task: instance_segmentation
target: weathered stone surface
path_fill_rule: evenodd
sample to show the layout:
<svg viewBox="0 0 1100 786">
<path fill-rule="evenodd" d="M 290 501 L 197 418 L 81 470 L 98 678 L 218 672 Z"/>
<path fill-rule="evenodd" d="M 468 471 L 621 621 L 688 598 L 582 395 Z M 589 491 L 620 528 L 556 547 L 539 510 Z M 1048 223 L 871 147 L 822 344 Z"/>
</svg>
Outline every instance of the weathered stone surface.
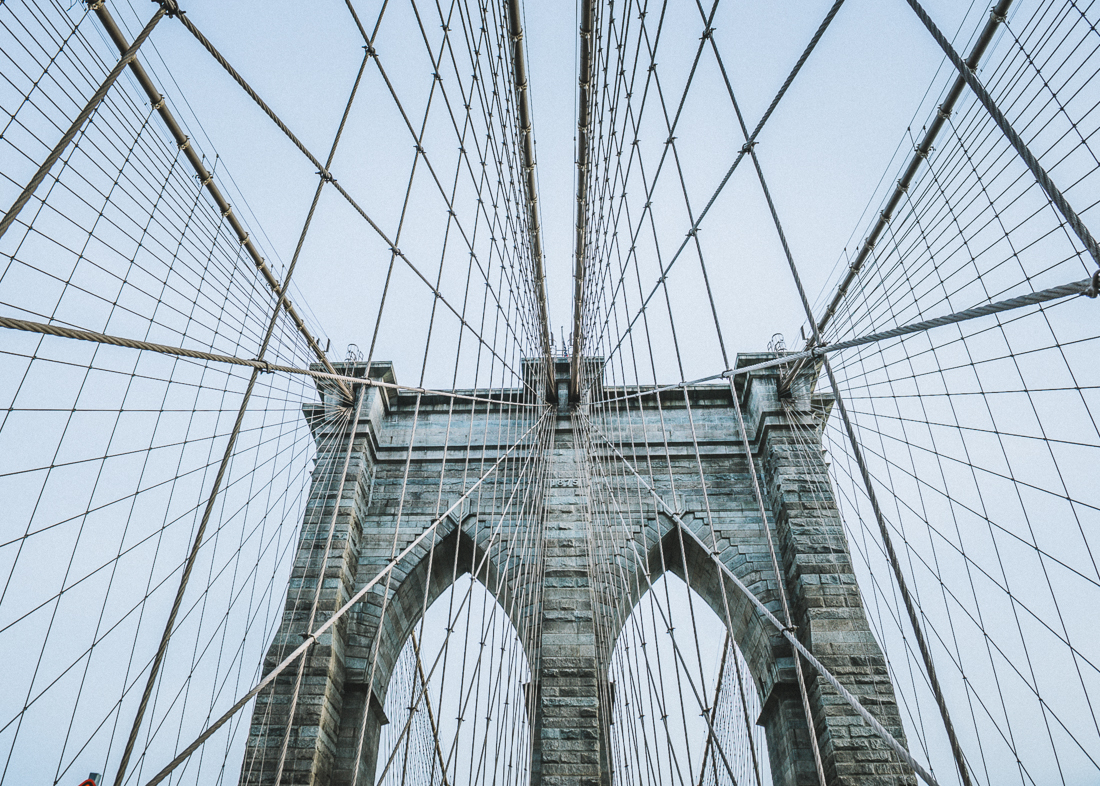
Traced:
<svg viewBox="0 0 1100 786">
<path fill-rule="evenodd" d="M 610 649 L 642 593 L 667 569 L 685 580 L 725 622 L 750 668 L 761 702 L 774 784 L 788 786 L 818 783 L 790 648 L 738 591 L 722 579 L 710 551 L 778 616 L 782 616 L 778 581 L 783 581 L 798 634 L 806 646 L 900 739 L 905 739 L 883 655 L 868 626 L 821 452 L 812 407 L 828 407 L 799 379 L 790 399 L 778 399 L 775 375 L 765 372 L 738 379 L 736 392 L 744 410 L 751 455 L 744 452 L 728 385 L 669 390 L 614 410 L 589 400 L 578 407 L 636 466 L 652 466 L 654 485 L 708 549 L 680 535 L 625 472 L 600 479 L 608 487 L 592 495 L 592 465 L 620 462 L 602 441 L 574 445 L 573 412 L 564 400 L 528 438 L 527 451 L 546 471 L 520 476 L 507 461 L 501 474 L 516 479 L 505 493 L 461 506 L 315 645 L 301 667 L 288 668 L 256 701 L 240 783 L 273 784 L 282 759 L 282 784 L 373 784 L 388 683 L 400 651 L 423 611 L 462 573 L 474 572 L 498 599 L 519 634 L 533 672 L 527 689 L 532 783 L 610 786 L 609 743 L 613 688 L 607 680 Z M 446 510 L 479 475 L 535 423 L 542 411 L 532 407 L 504 409 L 439 397 L 400 394 L 369 387 L 351 444 L 346 484 L 337 492 L 350 437 L 332 425 L 340 404 L 331 398 L 305 409 L 318 446 L 318 458 L 281 624 L 263 666 L 268 671 Z M 828 782 L 832 784 L 914 784 L 912 775 L 822 678 L 807 670 L 807 693 Z M 592 528 L 593 508 L 613 492 L 623 530 Z M 761 522 L 748 461 L 757 465 L 768 521 Z M 392 367 L 375 363 L 370 376 L 392 381 Z M 491 393 L 517 403 L 530 395 L 518 390 Z M 624 391 L 598 385 L 594 395 L 613 399 Z M 768 533 L 777 551 L 781 578 L 773 571 Z M 610 563 L 594 570 L 593 543 Z M 347 364 L 346 373 L 365 374 L 364 364 Z M 548 481 L 524 485 L 532 474 Z"/>
</svg>

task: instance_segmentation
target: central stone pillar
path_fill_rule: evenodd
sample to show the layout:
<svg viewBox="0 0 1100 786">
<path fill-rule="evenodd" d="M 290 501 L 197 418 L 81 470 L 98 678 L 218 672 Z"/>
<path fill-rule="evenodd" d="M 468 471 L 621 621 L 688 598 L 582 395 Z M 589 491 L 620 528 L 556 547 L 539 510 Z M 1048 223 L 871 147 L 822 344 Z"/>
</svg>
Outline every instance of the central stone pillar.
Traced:
<svg viewBox="0 0 1100 786">
<path fill-rule="evenodd" d="M 610 786 L 610 771 L 605 730 L 609 721 L 609 709 L 606 705 L 606 686 L 597 641 L 588 549 L 589 508 L 584 479 L 584 451 L 574 450 L 572 425 L 567 411 L 558 409 L 554 439 L 549 458 L 549 486 L 545 498 L 545 558 L 542 603 L 540 656 L 535 668 L 537 690 L 531 779 L 533 785 Z"/>
</svg>

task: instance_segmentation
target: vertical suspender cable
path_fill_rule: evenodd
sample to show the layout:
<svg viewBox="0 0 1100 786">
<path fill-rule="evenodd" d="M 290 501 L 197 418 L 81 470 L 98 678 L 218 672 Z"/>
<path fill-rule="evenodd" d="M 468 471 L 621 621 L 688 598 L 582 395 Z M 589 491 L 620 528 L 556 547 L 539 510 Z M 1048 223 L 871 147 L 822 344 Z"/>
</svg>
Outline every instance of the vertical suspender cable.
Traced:
<svg viewBox="0 0 1100 786">
<path fill-rule="evenodd" d="M 569 396 L 574 400 L 580 397 L 581 356 L 582 348 L 583 294 L 587 248 L 585 240 L 586 236 L 589 132 L 593 60 L 592 56 L 594 27 L 594 0 L 582 0 L 580 34 L 580 48 L 577 150 L 577 188 L 574 293 L 574 309 Z"/>
<path fill-rule="evenodd" d="M 538 202 L 533 129 L 529 101 L 528 82 L 526 72 L 520 4 L 518 0 L 508 0 L 506 7 L 512 52 L 513 78 L 519 114 L 520 149 L 523 157 L 524 179 L 531 255 L 533 264 L 534 292 L 537 302 L 542 353 L 547 377 L 547 397 L 553 399 L 556 394 L 549 328 L 549 321 L 545 282 L 545 275 Z"/>
</svg>

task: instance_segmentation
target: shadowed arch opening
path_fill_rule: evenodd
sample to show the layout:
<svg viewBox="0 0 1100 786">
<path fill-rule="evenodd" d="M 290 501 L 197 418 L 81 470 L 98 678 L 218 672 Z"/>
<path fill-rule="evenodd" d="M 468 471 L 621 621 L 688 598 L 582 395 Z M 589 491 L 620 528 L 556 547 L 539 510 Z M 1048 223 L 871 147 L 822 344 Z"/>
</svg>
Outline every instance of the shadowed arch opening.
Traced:
<svg viewBox="0 0 1100 786">
<path fill-rule="evenodd" d="M 467 570 L 439 593 L 410 633 L 398 655 L 388 685 L 383 709 L 388 722 L 381 735 L 375 784 L 526 784 L 529 780 L 531 740 L 526 686 L 530 683 L 530 670 L 525 648 L 505 608 L 508 599 L 492 593 L 486 585 Z"/>
<path fill-rule="evenodd" d="M 514 621 L 521 614 L 523 599 L 514 596 L 508 577 L 499 569 L 495 561 L 469 534 L 478 530 L 480 523 L 477 515 L 469 515 L 459 523 L 450 518 L 437 540 L 423 548 L 412 568 L 391 589 L 391 596 L 383 607 L 381 599 L 386 588 L 380 584 L 356 615 L 354 623 L 365 629 L 377 620 L 380 631 L 372 644 L 364 679 L 373 673 L 374 695 L 384 702 L 397 657 L 426 612 L 459 580 L 475 573 L 480 586 L 495 597 L 503 613 Z"/>
<path fill-rule="evenodd" d="M 700 600 L 714 614 L 714 624 L 728 631 L 747 665 L 758 694 L 767 697 L 775 684 L 791 680 L 793 665 L 789 647 L 740 590 L 722 574 L 711 555 L 698 544 L 709 539 L 706 522 L 692 513 L 684 513 L 681 518 L 697 537 L 681 534 L 675 521 L 663 513 L 659 513 L 644 556 L 644 571 L 640 563 L 642 556 L 634 549 L 624 561 L 624 572 L 627 576 L 622 585 L 626 591 L 620 599 L 608 640 L 618 640 L 623 629 L 615 624 L 625 625 L 651 587 L 656 587 L 662 577 L 671 574 L 690 589 L 697 605 Z M 732 544 L 722 553 L 723 564 L 759 599 L 774 610 L 778 609 L 779 599 L 775 577 L 764 546 L 751 543 L 747 537 L 745 544 Z"/>
<path fill-rule="evenodd" d="M 762 707 L 751 671 L 725 624 L 706 601 L 670 569 L 659 575 L 637 601 L 618 635 L 611 654 L 608 676 L 612 686 L 611 743 L 614 783 L 772 784 L 764 730 L 756 724 Z"/>
</svg>

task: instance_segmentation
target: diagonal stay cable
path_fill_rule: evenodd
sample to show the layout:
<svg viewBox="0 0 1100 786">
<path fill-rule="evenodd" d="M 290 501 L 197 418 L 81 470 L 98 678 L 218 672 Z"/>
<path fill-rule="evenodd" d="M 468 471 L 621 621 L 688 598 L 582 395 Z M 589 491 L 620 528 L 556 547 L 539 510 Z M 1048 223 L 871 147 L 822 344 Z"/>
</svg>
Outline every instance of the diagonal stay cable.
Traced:
<svg viewBox="0 0 1100 786">
<path fill-rule="evenodd" d="M 433 293 L 464 327 L 471 331 L 488 350 L 499 358 L 496 348 L 489 345 L 484 339 L 411 260 L 396 245 L 385 232 L 340 184 L 328 169 L 305 146 L 269 106 L 190 20 L 185 13 L 180 12 L 178 17 L 187 29 L 269 118 L 299 150 L 316 169 L 320 175 L 328 181 L 345 200 L 367 223 L 386 244 L 393 255 L 401 259 L 408 267 Z M 500 358 L 505 367 L 514 373 L 518 373 L 504 358 Z"/>
<path fill-rule="evenodd" d="M 38 187 L 103 100 L 117 79 L 129 64 L 135 61 L 139 49 L 165 14 L 174 11 L 174 5 L 162 4 L 132 44 L 122 51 L 121 57 L 80 112 L 17 197 L 9 209 L 0 220 L 0 237 L 1 239 L 34 194 Z"/>
<path fill-rule="evenodd" d="M 961 74 L 950 89 L 938 109 L 936 117 L 926 130 L 919 144 L 915 146 L 913 154 L 885 207 L 881 210 L 873 228 L 868 234 L 824 313 L 818 322 L 818 332 L 824 332 L 826 326 L 839 306 L 852 282 L 875 247 L 878 240 L 913 181 L 921 165 L 929 156 L 940 131 L 950 117 L 966 83 Z M 969 69 L 976 69 L 999 26 L 1004 19 L 1012 0 L 1001 0 L 991 12 L 985 27 L 971 50 L 966 62 Z"/>
<path fill-rule="evenodd" d="M 854 458 L 861 471 L 869 500 L 889 556 L 889 561 L 921 654 L 925 669 L 963 785 L 970 786 L 971 781 L 963 750 L 957 737 L 952 719 L 935 670 L 934 662 L 923 633 L 909 587 L 899 562 L 864 459 L 863 452 L 828 358 L 822 355 L 822 364 L 828 378 L 831 390 L 848 435 Z M 822 341 L 796 264 L 764 176 L 759 159 L 754 149 L 750 148 L 749 152 L 757 174 L 762 193 L 766 201 L 796 289 L 807 319 L 813 332 L 813 340 L 818 345 Z M 738 109 L 738 118 L 744 133 L 746 129 Z"/>
<path fill-rule="evenodd" d="M 211 736 L 300 656 L 353 607 L 380 581 L 384 578 L 425 540 L 437 530 L 440 523 L 444 521 L 479 488 L 524 441 L 531 432 L 542 424 L 552 410 L 548 410 L 500 456 L 479 478 L 470 488 L 428 526 L 400 552 L 388 560 L 385 566 L 369 580 L 342 606 L 326 621 L 306 637 L 304 642 L 277 665 L 259 682 L 218 719 L 205 730 L 175 758 L 150 780 L 146 786 L 155 786 L 166 778 Z"/>
<path fill-rule="evenodd" d="M 233 429 L 230 434 L 189 552 L 172 607 L 169 613 L 123 753 L 115 780 L 116 786 L 122 786 L 131 754 L 135 746 L 145 713 L 173 632 L 177 615 L 179 611 L 223 481 L 234 453 L 245 415 L 262 368 L 254 365 L 247 386 L 241 398 Z M 282 310 L 287 301 L 287 289 L 297 265 L 300 250 L 313 215 L 323 182 L 318 183 L 318 190 L 305 221 L 294 257 L 287 271 L 282 288 L 278 288 L 278 297 L 272 308 L 266 331 L 258 351 L 256 360 L 262 363 L 276 330 Z M 360 82 L 357 78 L 348 98 L 347 105 L 330 149 L 329 160 L 334 156 Z M 329 371 L 334 370 L 322 351 L 320 355 Z M 349 393 L 347 386 L 338 380 L 337 385 L 345 394 Z"/>
<path fill-rule="evenodd" d="M 778 366 L 786 366 L 793 361 L 822 357 L 827 354 L 933 329 L 1015 309 L 1070 297 L 1081 296 L 1095 299 L 1100 288 L 1100 271 L 1090 279 L 1086 279 L 991 303 L 973 307 L 957 312 L 901 326 L 832 344 L 823 344 L 808 350 L 783 354 L 771 360 L 727 369 L 721 372 L 693 380 L 662 386 L 653 387 L 604 400 L 610 402 L 642 397 L 723 378 L 728 378 Z M 0 317 L 0 326 L 4 326 L 4 319 Z"/>
<path fill-rule="evenodd" d="M 668 273 L 699 228 L 742 160 L 755 144 L 758 136 L 839 10 L 845 0 L 836 0 L 824 18 L 793 68 L 753 131 L 686 235 L 680 246 L 665 267 L 663 267 L 658 281 L 630 321 L 616 345 L 606 354 L 608 359 L 617 351 L 652 298 L 658 291 Z"/>
<path fill-rule="evenodd" d="M 1069 204 L 1061 192 L 998 107 L 981 82 L 934 23 L 917 0 L 907 0 L 907 2 L 966 82 L 1046 193 L 1051 202 L 1074 231 L 1095 262 L 1100 266 L 1100 247 L 1078 215 Z"/>
<path fill-rule="evenodd" d="M 265 360 L 239 357 L 149 342 L 78 329 L 0 316 L 0 327 L 47 335 L 94 342 L 170 355 L 250 367 L 264 373 L 284 373 L 308 376 L 318 380 L 330 381 L 352 387 L 358 386 L 377 387 L 402 392 L 423 394 L 486 403 L 500 404 L 502 399 L 483 396 L 391 383 L 380 380 L 277 364 Z M 536 403 L 517 401 L 512 403 L 517 406 L 538 407 Z"/>
<path fill-rule="evenodd" d="M 288 281 L 279 282 L 227 201 L 201 157 L 194 148 L 173 115 L 164 97 L 157 89 L 136 56 L 128 62 L 132 73 L 163 120 L 181 152 L 185 155 L 199 180 L 213 199 L 224 220 L 228 222 L 241 245 L 250 257 L 274 294 L 279 297 L 280 308 L 285 310 L 316 356 L 330 373 L 335 371 L 322 348 L 306 326 L 286 295 Z M 97 17 L 120 52 L 128 48 L 125 37 L 104 4 L 99 2 L 95 8 Z M 351 400 L 351 392 L 341 383 L 337 383 L 346 399 Z M 171 7 L 174 13 L 182 19 L 182 14 L 173 0 Z"/>
<path fill-rule="evenodd" d="M 938 786 L 937 781 L 909 752 L 837 679 L 780 621 L 752 592 L 707 546 L 683 521 L 676 509 L 670 506 L 594 423 L 588 421 L 590 428 L 597 433 L 649 493 L 670 519 L 675 522 L 680 532 L 688 537 L 709 556 L 724 577 L 732 583 L 758 611 L 838 692 L 841 696 L 872 728 L 894 752 L 898 754 L 929 786 Z"/>
</svg>

